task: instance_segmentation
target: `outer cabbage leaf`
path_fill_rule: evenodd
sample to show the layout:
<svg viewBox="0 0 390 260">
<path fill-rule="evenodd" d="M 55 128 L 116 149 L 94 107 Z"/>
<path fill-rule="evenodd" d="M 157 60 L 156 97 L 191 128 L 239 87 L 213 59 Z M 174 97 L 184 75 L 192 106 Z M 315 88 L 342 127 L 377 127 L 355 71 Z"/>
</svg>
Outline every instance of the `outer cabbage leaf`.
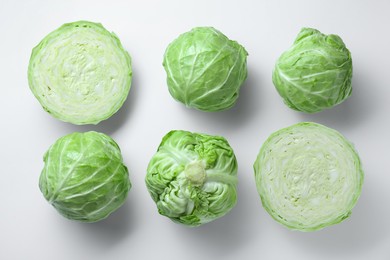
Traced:
<svg viewBox="0 0 390 260">
<path fill-rule="evenodd" d="M 273 82 L 278 92 L 283 99 L 286 105 L 295 110 L 310 113 L 315 113 L 334 106 L 340 103 L 350 96 L 352 92 L 352 87 L 351 83 L 352 75 L 352 60 L 351 55 L 340 37 L 336 35 L 325 35 L 317 30 L 309 28 L 303 28 L 297 37 L 293 45 L 278 58 L 273 73 Z"/>
<path fill-rule="evenodd" d="M 132 76 L 131 59 L 129 55 L 124 49 L 116 35 L 106 30 L 101 24 L 84 21 L 79 21 L 65 24 L 45 37 L 32 51 L 28 71 L 28 77 L 30 89 L 46 111 L 58 119 L 75 124 L 96 124 L 117 112 L 126 99 L 130 89 Z"/>
<path fill-rule="evenodd" d="M 337 131 L 316 123 L 305 122 L 293 125 L 273 133 L 263 145 L 254 164 L 255 178 L 259 194 L 264 208 L 276 221 L 293 230 L 308 231 L 314 231 L 340 222 L 350 216 L 351 212 L 359 197 L 361 192 L 364 176 L 359 157 L 352 144 L 348 141 Z"/>
<path fill-rule="evenodd" d="M 70 134 L 60 138 L 48 149 L 44 156 L 44 160 L 45 164 L 40 176 L 39 183 L 39 187 L 47 201 L 55 207 L 58 212 L 66 218 L 83 222 L 95 222 L 105 218 L 123 204 L 131 187 L 127 169 L 123 162 L 120 149 L 113 139 L 104 134 L 90 131 L 92 132 Z"/>
<path fill-rule="evenodd" d="M 168 46 L 164 55 L 163 65 L 167 74 L 167 82 L 169 91 L 173 98 L 189 107 L 205 111 L 216 111 L 228 109 L 234 105 L 239 95 L 239 91 L 247 76 L 247 68 L 246 59 L 248 54 L 244 48 L 235 41 L 230 40 L 223 34 L 219 31 L 211 27 L 198 27 L 181 35 Z"/>
<path fill-rule="evenodd" d="M 236 185 L 237 181 L 237 162 L 234 153 L 225 138 L 222 137 L 177 130 L 168 133 L 163 139 L 156 154 L 152 158 L 149 163 L 145 180 L 148 189 L 151 196 L 156 203 L 159 213 L 170 218 L 175 222 L 191 226 L 198 226 L 216 219 L 224 215 L 235 206 L 237 199 Z"/>
</svg>

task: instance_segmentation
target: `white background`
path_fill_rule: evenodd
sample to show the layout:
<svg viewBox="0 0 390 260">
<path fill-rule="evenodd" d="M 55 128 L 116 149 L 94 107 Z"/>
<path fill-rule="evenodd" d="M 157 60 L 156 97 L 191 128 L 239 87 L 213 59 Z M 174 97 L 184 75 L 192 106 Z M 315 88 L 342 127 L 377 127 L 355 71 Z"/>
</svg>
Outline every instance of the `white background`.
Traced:
<svg viewBox="0 0 390 260">
<path fill-rule="evenodd" d="M 22 1 L 0 0 L 0 119 L 0 161 L 0 259 L 267 259 L 390 259 L 390 173 L 389 169 L 390 123 L 390 62 L 390 1 L 324 1 L 297 0 L 293 1 L 217 0 L 106 1 L 90 0 L 44 1 L 30 0 Z M 302 121 L 314 121 L 336 129 L 354 143 L 363 163 L 365 178 L 362 194 L 350 218 L 342 223 L 317 232 L 305 233 L 290 231 L 272 220 L 262 207 L 255 185 L 252 166 L 261 145 L 274 130 Z M 134 75 L 132 88 L 125 104 L 117 114 L 96 126 L 77 126 L 58 121 L 45 112 L 29 90 L 27 79 L 27 68 L 32 48 L 47 34 L 65 23 L 82 19 L 101 22 L 107 29 L 116 33 L 132 57 Z M 171 129 L 181 129 L 225 136 L 235 151 L 239 165 L 238 204 L 227 216 L 197 228 L 189 228 L 174 223 L 159 214 L 144 185 L 144 178 L 147 165 L 163 136 Z M 107 219 L 93 224 L 84 224 L 63 219 L 44 199 L 38 188 L 38 177 L 43 166 L 42 155 L 57 138 L 72 132 L 89 130 L 101 131 L 110 135 L 120 144 L 133 186 L 125 205 Z M 249 53 L 248 62 L 249 75 L 236 106 L 225 112 L 207 113 L 188 109 L 171 98 L 166 87 L 162 59 L 166 46 L 180 34 L 194 26 L 213 26 L 244 46 Z M 283 103 L 272 84 L 271 75 L 276 58 L 290 46 L 301 27 L 314 27 L 327 34 L 332 33 L 340 35 L 352 53 L 354 67 L 353 94 L 347 101 L 332 109 L 313 115 L 304 114 L 290 110 Z"/>
</svg>

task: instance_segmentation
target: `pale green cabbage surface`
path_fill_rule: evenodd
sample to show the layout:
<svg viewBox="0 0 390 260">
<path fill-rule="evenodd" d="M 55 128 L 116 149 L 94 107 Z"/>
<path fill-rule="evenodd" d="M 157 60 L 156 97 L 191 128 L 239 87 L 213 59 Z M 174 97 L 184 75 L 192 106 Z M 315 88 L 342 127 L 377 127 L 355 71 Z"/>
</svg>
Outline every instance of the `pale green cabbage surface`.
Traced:
<svg viewBox="0 0 390 260">
<path fill-rule="evenodd" d="M 85 21 L 78 21 L 65 24 L 49 34 L 33 49 L 28 69 L 28 77 L 30 89 L 46 111 L 58 119 L 75 124 L 96 124 L 108 118 L 118 111 L 125 101 L 130 89 L 132 76 L 131 59 L 129 55 L 124 49 L 116 34 L 108 32 L 101 24 Z"/>
<path fill-rule="evenodd" d="M 102 133 L 90 131 L 91 132 L 80 133 L 76 132 L 59 138 L 48 150 L 44 156 L 44 160 L 45 164 L 40 176 L 39 183 L 39 188 L 46 199 L 60 214 L 69 219 L 84 222 L 94 222 L 99 221 L 105 218 L 123 204 L 131 187 L 127 168 L 123 163 L 121 152 L 119 147 L 112 138 Z"/>
<path fill-rule="evenodd" d="M 328 108 L 331 108 L 347 99 L 352 94 L 352 59 L 349 51 L 340 37 L 336 35 L 325 35 L 316 29 L 308 28 L 303 28 L 298 35 L 292 46 L 279 57 L 274 68 L 272 79 L 277 90 L 287 106 L 295 110 L 308 113 L 316 113 Z"/>
<path fill-rule="evenodd" d="M 167 76 L 167 83 L 170 94 L 173 98 L 189 107 L 204 111 L 216 111 L 228 109 L 234 105 L 239 95 L 239 91 L 243 83 L 247 77 L 247 65 L 246 61 L 248 53 L 242 46 L 235 41 L 230 40 L 223 34 L 219 31 L 211 27 L 197 27 L 188 32 L 184 33 L 168 45 L 164 55 L 163 63 Z"/>
<path fill-rule="evenodd" d="M 359 157 L 352 144 L 348 141 L 337 131 L 316 123 L 302 122 L 274 132 L 263 144 L 254 164 L 255 178 L 258 192 L 265 210 L 278 222 L 290 229 L 304 231 L 314 231 L 336 224 L 349 217 L 361 193 L 364 176 Z"/>
<path fill-rule="evenodd" d="M 235 206 L 237 199 L 236 185 L 237 183 L 237 162 L 233 151 L 226 139 L 222 137 L 179 130 L 173 130 L 164 137 L 155 155 L 151 158 L 147 170 L 147 174 L 145 179 L 148 190 L 157 207 L 160 214 L 168 217 L 175 222 L 190 226 L 198 226 L 216 219 L 224 215 L 228 212 Z"/>
</svg>

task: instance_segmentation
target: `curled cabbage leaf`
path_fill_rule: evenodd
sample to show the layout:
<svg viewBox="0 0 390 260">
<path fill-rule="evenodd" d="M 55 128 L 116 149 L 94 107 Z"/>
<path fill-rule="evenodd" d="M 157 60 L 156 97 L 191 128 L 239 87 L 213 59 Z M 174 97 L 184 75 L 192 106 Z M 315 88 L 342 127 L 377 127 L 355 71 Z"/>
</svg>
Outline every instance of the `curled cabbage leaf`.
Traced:
<svg viewBox="0 0 390 260">
<path fill-rule="evenodd" d="M 163 139 L 156 154 L 151 159 L 147 169 L 147 174 L 145 179 L 147 187 L 152 198 L 155 202 L 160 214 L 168 217 L 175 222 L 190 226 L 198 226 L 216 219 L 224 215 L 235 206 L 237 199 L 236 185 L 237 181 L 237 162 L 234 153 L 225 138 L 218 136 L 214 136 L 177 130 L 168 133 Z"/>
<path fill-rule="evenodd" d="M 244 48 L 235 41 L 230 40 L 223 34 L 219 31 L 211 27 L 197 27 L 183 34 L 169 44 L 164 54 L 163 65 L 167 74 L 167 83 L 170 94 L 173 98 L 189 107 L 204 111 L 216 111 L 228 109 L 234 105 L 239 95 L 239 91 L 247 76 L 247 68 L 246 59 L 248 54 Z"/>
<path fill-rule="evenodd" d="M 84 222 L 94 222 L 99 221 L 105 218 L 123 204 L 131 187 L 127 168 L 123 163 L 121 152 L 119 147 L 114 140 L 105 134 L 91 131 L 84 133 L 73 133 L 59 138 L 48 150 L 44 156 L 44 160 L 45 164 L 40 176 L 39 183 L 39 187 L 45 198 L 60 214 L 69 219 Z"/>
<path fill-rule="evenodd" d="M 257 188 L 263 206 L 270 215 L 277 221 L 290 229 L 304 231 L 315 231 L 331 225 L 336 224 L 349 217 L 352 209 L 360 196 L 364 177 L 359 157 L 352 144 L 348 141 L 337 131 L 316 123 L 305 122 L 293 125 L 275 132 L 268 138 L 261 148 L 254 165 L 255 177 Z"/>
<path fill-rule="evenodd" d="M 101 24 L 84 21 L 79 21 L 65 24 L 49 34 L 33 49 L 28 69 L 28 77 L 30 89 L 45 110 L 57 119 L 75 124 L 96 124 L 108 118 L 118 111 L 126 99 L 130 89 L 132 76 L 131 61 L 129 54 L 125 51 L 116 35 L 106 30 Z"/>
<path fill-rule="evenodd" d="M 333 107 L 346 99 L 351 95 L 352 91 L 351 78 L 352 80 L 352 59 L 349 51 L 340 37 L 336 35 L 325 35 L 317 30 L 310 28 L 303 28 L 298 35 L 293 45 L 278 58 L 273 73 L 273 82 L 278 92 L 287 106 L 295 110 L 308 113 L 315 113 Z"/>
</svg>

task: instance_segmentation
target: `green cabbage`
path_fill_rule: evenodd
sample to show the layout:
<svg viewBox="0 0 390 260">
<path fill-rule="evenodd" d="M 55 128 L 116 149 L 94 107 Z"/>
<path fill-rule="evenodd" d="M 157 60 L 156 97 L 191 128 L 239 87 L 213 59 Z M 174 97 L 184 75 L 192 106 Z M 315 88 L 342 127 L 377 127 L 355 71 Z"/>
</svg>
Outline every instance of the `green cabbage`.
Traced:
<svg viewBox="0 0 390 260">
<path fill-rule="evenodd" d="M 244 48 L 236 42 L 229 39 L 219 31 L 211 27 L 198 27 L 181 35 L 171 43 L 170 43 L 165 52 L 163 63 L 167 76 L 167 82 L 169 91 L 173 98 L 189 107 L 205 111 L 217 111 L 227 109 L 231 107 L 235 104 L 238 97 L 240 88 L 247 77 L 247 68 L 246 59 L 248 54 Z"/>
<path fill-rule="evenodd" d="M 352 62 L 351 55 L 340 37 L 336 35 L 325 35 L 317 30 L 309 28 L 303 28 L 297 37 L 292 47 L 282 54 L 277 61 L 273 73 L 273 82 L 278 92 L 287 106 L 295 110 L 310 113 L 315 113 L 334 106 L 340 103 L 350 96 L 352 92 L 351 77 L 352 79 Z"/>
<path fill-rule="evenodd" d="M 86 21 L 79 21 L 65 24 L 49 34 L 33 49 L 28 69 L 28 77 L 30 89 L 46 111 L 58 119 L 75 124 L 96 124 L 108 118 L 118 111 L 126 99 L 129 92 L 132 78 L 131 59 L 129 55 L 123 48 L 119 40 L 115 34 L 108 31 L 100 24 Z"/>
<path fill-rule="evenodd" d="M 233 151 L 226 140 L 222 137 L 177 130 L 168 133 L 162 140 L 157 152 L 152 158 L 149 163 L 145 180 L 147 187 L 152 198 L 156 203 L 159 213 L 170 218 L 175 222 L 191 226 L 197 226 L 211 221 L 224 215 L 235 206 L 237 199 L 236 185 L 237 181 L 237 162 Z"/>
<path fill-rule="evenodd" d="M 318 230 L 331 225 L 336 224 L 349 217 L 352 209 L 360 196 L 364 177 L 359 157 L 353 146 L 337 131 L 316 123 L 304 122 L 282 129 L 272 134 L 263 145 L 254 164 L 255 178 L 258 190 L 263 206 L 276 221 L 293 230 L 308 231 Z"/>
<path fill-rule="evenodd" d="M 95 222 L 105 218 L 123 204 L 131 187 L 127 167 L 123 164 L 120 149 L 113 139 L 104 134 L 91 131 L 92 132 L 70 134 L 60 138 L 48 149 L 44 156 L 44 160 L 45 164 L 40 176 L 39 183 L 39 187 L 47 201 L 55 207 L 60 214 L 67 218 L 83 222 Z"/>
</svg>

